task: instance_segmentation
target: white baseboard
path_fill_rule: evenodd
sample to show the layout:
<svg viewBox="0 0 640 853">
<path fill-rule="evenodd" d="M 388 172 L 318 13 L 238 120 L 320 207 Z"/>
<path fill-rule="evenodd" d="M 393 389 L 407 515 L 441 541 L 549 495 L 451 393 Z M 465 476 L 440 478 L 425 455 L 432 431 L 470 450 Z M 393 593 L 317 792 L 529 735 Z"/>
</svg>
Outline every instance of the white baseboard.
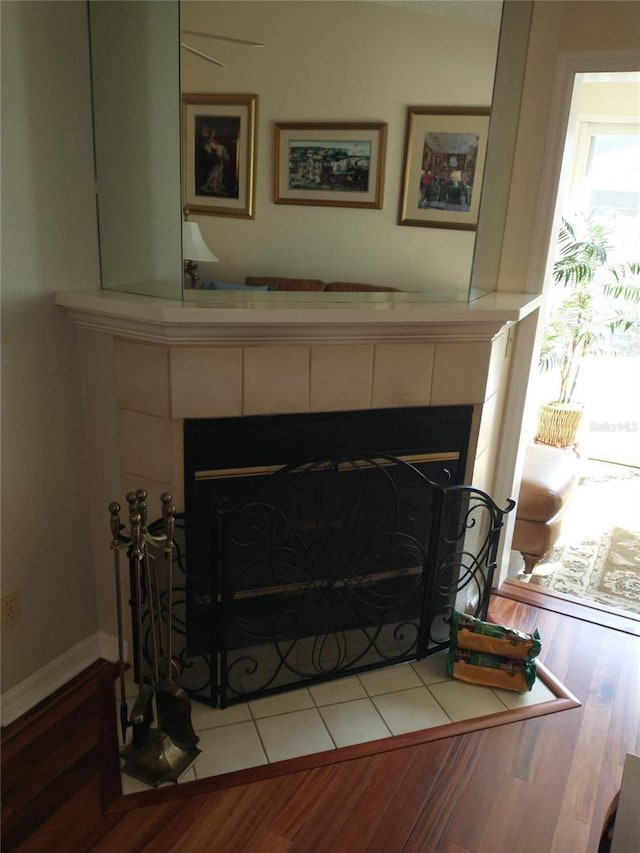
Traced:
<svg viewBox="0 0 640 853">
<path fill-rule="evenodd" d="M 102 631 L 98 631 L 98 641 L 101 657 L 111 662 L 117 661 L 118 657 L 117 646 L 117 642 L 116 638 Z"/>
<path fill-rule="evenodd" d="M 101 657 L 106 657 L 102 651 L 104 637 L 106 642 L 107 635 L 96 633 L 77 644 L 14 687 L 1 695 L 0 724 L 6 726 L 34 707 Z M 116 649 L 117 660 L 117 642 L 113 639 Z"/>
</svg>

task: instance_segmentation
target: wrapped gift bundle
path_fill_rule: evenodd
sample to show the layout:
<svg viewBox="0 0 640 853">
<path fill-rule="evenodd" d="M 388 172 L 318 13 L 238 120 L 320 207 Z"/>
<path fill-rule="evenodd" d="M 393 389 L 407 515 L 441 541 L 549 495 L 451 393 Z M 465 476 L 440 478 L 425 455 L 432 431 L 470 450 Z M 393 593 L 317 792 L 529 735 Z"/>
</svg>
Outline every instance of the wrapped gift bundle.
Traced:
<svg viewBox="0 0 640 853">
<path fill-rule="evenodd" d="M 454 611 L 451 621 L 451 642 L 448 660 L 448 670 L 450 675 L 465 682 L 500 688 L 518 692 L 527 692 L 531 690 L 536 678 L 536 667 L 535 660 L 541 649 L 539 631 L 528 634 L 488 622 Z"/>
<path fill-rule="evenodd" d="M 452 629 L 452 641 L 455 635 L 457 647 L 520 660 L 532 660 L 539 655 L 541 648 L 540 636 L 537 629 L 531 634 L 524 633 L 510 628 L 503 627 L 494 623 L 482 621 L 471 616 L 454 611 L 451 621 Z"/>
</svg>

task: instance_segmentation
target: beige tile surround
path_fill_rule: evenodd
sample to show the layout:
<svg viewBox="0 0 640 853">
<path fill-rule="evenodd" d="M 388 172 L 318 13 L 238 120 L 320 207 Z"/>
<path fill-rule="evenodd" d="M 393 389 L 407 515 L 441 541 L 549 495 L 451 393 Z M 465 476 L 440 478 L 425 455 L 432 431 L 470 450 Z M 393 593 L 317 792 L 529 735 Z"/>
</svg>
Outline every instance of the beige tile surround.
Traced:
<svg viewBox="0 0 640 853">
<path fill-rule="evenodd" d="M 182 463 L 182 422 L 184 418 L 206 418 L 435 405 L 472 404 L 474 408 L 470 461 L 466 481 L 490 492 L 492 483 L 492 462 L 497 451 L 510 357 L 510 332 L 506 328 L 492 341 L 424 341 L 410 342 L 235 345 L 150 343 L 117 337 L 114 343 L 122 490 L 145 487 L 153 503 L 165 489 L 171 491 L 179 509 L 183 508 Z"/>
</svg>

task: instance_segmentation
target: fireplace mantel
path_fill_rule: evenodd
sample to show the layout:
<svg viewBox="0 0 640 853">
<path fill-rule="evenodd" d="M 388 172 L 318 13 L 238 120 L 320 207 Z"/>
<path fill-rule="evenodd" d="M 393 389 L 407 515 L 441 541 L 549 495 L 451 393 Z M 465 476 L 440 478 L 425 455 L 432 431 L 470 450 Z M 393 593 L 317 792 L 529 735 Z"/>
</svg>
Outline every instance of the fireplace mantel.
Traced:
<svg viewBox="0 0 640 853">
<path fill-rule="evenodd" d="M 179 510 L 184 508 L 183 432 L 185 419 L 222 418 L 316 412 L 338 412 L 460 405 L 474 407 L 464 481 L 491 494 L 499 462 L 511 359 L 524 319 L 535 315 L 541 297 L 518 293 L 489 294 L 468 304 L 420 301 L 420 294 L 391 294 L 389 299 L 309 299 L 290 294 L 257 293 L 243 301 L 233 294 L 192 292 L 184 302 L 98 290 L 58 292 L 56 302 L 77 328 L 91 506 L 96 584 L 101 627 L 115 636 L 111 554 L 104 546 L 108 503 L 142 487 L 148 492 L 150 506 L 159 506 L 160 494 L 170 491 Z"/>
<path fill-rule="evenodd" d="M 469 303 L 427 302 L 418 294 L 386 294 L 383 300 L 350 299 L 341 301 L 337 298 L 323 299 L 311 294 L 253 294 L 241 297 L 234 292 L 207 293 L 195 292 L 183 302 L 103 290 L 61 291 L 56 294 L 56 304 L 66 309 L 74 323 L 79 327 L 139 340 L 170 344 L 278 342 L 297 343 L 445 340 L 452 341 L 490 341 L 505 327 L 518 322 L 539 307 L 540 296 L 522 293 L 490 293 Z"/>
</svg>

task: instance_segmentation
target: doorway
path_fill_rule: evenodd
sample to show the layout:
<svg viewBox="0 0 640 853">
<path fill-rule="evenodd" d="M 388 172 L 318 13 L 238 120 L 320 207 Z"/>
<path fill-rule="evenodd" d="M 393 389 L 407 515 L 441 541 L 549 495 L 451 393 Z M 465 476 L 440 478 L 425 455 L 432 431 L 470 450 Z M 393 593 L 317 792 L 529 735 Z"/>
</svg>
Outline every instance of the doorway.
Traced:
<svg viewBox="0 0 640 853">
<path fill-rule="evenodd" d="M 582 363 L 574 397 L 585 406 L 576 448 L 564 452 L 577 452 L 580 466 L 580 484 L 567 509 L 558 541 L 529 576 L 522 574 L 517 554 L 512 554 L 511 576 L 535 585 L 539 591 L 566 594 L 607 607 L 640 613 L 640 458 L 640 305 L 632 300 L 614 300 L 598 310 L 610 312 L 612 320 L 622 312 L 626 321 L 611 333 L 604 322 L 604 335 Z M 568 220 L 573 225 L 586 218 L 597 222 L 608 232 L 607 264 L 617 268 L 619 263 L 640 261 L 640 74 L 629 72 L 576 73 L 564 148 L 564 156 L 555 214 L 556 224 Z M 546 310 L 542 320 L 543 333 L 559 315 L 558 306 L 566 296 L 553 277 L 559 249 L 552 239 L 544 291 Z M 557 375 L 552 371 L 535 374 L 528 391 L 534 414 L 542 402 L 557 398 Z M 620 280 L 620 287 L 639 288 L 638 272 Z M 528 422 L 522 436 L 522 443 L 534 440 L 537 425 Z"/>
</svg>

